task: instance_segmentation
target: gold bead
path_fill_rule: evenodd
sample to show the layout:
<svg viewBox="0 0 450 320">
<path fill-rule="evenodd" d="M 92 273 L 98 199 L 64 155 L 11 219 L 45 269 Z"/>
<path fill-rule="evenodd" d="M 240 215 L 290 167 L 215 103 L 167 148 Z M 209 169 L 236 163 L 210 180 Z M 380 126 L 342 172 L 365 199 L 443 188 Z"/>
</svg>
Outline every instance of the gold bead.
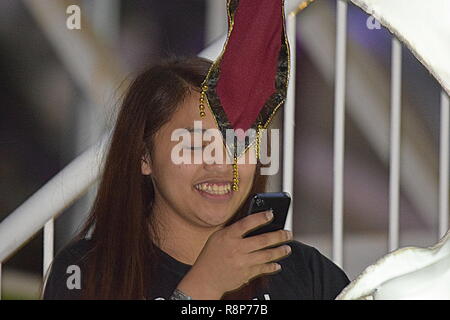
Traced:
<svg viewBox="0 0 450 320">
<path fill-rule="evenodd" d="M 203 110 L 202 112 L 201 110 L 200 115 L 202 118 L 206 116 L 206 114 Z"/>
<path fill-rule="evenodd" d="M 259 122 L 257 126 L 257 136 L 256 153 L 256 158 L 259 159 L 260 157 L 260 150 L 261 136 L 261 132 L 262 126 L 260 122 Z"/>
<path fill-rule="evenodd" d="M 199 107 L 202 111 L 204 109 L 204 105 L 202 104 L 200 104 Z"/>
<path fill-rule="evenodd" d="M 202 88 L 203 91 L 207 91 L 208 90 L 208 86 L 206 85 L 205 84 Z"/>
</svg>

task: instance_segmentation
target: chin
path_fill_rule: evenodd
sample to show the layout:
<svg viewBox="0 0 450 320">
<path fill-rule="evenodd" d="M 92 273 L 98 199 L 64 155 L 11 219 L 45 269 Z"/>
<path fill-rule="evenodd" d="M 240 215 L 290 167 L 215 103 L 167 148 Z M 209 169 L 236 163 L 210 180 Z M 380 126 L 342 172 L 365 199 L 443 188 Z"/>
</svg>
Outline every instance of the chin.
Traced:
<svg viewBox="0 0 450 320">
<path fill-rule="evenodd" d="M 232 217 L 228 214 L 216 212 L 214 216 L 209 215 L 205 215 L 201 216 L 201 220 L 206 223 L 210 226 L 212 227 L 216 227 L 222 225 L 223 225 Z"/>
</svg>

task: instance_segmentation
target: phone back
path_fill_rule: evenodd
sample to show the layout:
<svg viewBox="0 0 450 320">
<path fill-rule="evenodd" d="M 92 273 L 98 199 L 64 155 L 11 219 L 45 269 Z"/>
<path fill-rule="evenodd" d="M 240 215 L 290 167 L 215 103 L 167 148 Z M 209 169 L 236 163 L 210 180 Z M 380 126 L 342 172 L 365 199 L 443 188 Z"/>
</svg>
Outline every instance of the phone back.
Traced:
<svg viewBox="0 0 450 320">
<path fill-rule="evenodd" d="M 271 192 L 267 193 L 261 193 L 254 195 L 251 199 L 249 209 L 247 215 L 272 209 L 273 211 L 274 217 L 271 222 L 250 232 L 244 236 L 244 238 L 265 233 L 279 230 L 284 229 L 285 224 L 291 200 L 289 193 L 285 192 Z"/>
</svg>

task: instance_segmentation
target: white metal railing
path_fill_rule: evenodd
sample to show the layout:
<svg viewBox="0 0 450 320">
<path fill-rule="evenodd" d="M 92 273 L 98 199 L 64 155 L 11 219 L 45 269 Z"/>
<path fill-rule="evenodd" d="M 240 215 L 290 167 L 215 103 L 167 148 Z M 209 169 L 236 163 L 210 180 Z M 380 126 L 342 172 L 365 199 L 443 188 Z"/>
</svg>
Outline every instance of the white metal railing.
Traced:
<svg viewBox="0 0 450 320">
<path fill-rule="evenodd" d="M 343 189 L 345 130 L 345 99 L 346 47 L 347 43 L 346 34 L 347 0 L 337 0 L 335 75 L 334 136 L 334 178 L 333 201 L 333 261 L 343 267 Z M 397 249 L 399 245 L 399 229 L 400 169 L 401 116 L 402 50 L 400 41 L 394 37 L 392 41 L 391 64 L 391 136 L 389 199 L 389 229 L 388 233 L 389 243 L 389 251 Z M 447 232 L 449 225 L 449 127 L 449 97 L 442 89 L 441 99 L 440 165 L 439 206 L 439 238 Z"/>
<path fill-rule="evenodd" d="M 291 195 L 291 204 L 288 213 L 285 229 L 293 231 L 293 219 L 294 195 L 294 181 L 293 177 L 294 167 L 294 157 L 295 145 L 294 141 L 295 137 L 295 90 L 296 86 L 295 82 L 296 66 L 296 41 L 297 37 L 296 18 L 296 14 L 289 14 L 286 19 L 286 28 L 290 49 L 290 72 L 291 76 L 290 76 L 287 94 L 287 100 L 284 107 L 283 118 L 283 159 L 282 172 L 283 176 L 282 181 L 282 191 L 287 192 Z"/>
<path fill-rule="evenodd" d="M 443 90 L 441 93 L 441 112 L 440 116 L 441 120 L 440 137 L 440 166 L 439 173 L 440 171 L 439 184 L 439 237 L 443 237 L 447 232 L 449 225 L 449 170 L 450 157 L 449 153 L 450 131 L 449 129 L 450 115 L 449 111 L 450 107 L 449 97 Z"/>
<path fill-rule="evenodd" d="M 401 120 L 401 90 L 402 52 L 401 43 L 395 38 L 392 39 L 391 66 L 391 135 L 390 139 L 391 143 L 390 162 L 389 217 L 389 251 L 392 251 L 398 248 L 399 242 L 399 209 L 400 187 L 400 154 Z"/>
<path fill-rule="evenodd" d="M 46 272 L 51 264 L 52 260 L 54 256 L 54 218 L 52 218 L 47 222 L 46 222 L 44 226 L 43 245 L 43 277 L 45 277 Z"/>
<path fill-rule="evenodd" d="M 83 195 L 99 176 L 103 156 L 109 135 L 105 135 L 100 142 L 78 157 L 11 214 L 0 225 L 0 299 L 1 297 L 1 279 L 2 263 L 33 235 L 44 226 L 44 274 L 48 268 L 53 257 L 54 218 L 74 201 Z M 343 267 L 343 242 L 344 226 L 343 221 L 345 118 L 345 112 L 347 24 L 347 0 L 337 0 L 337 5 L 335 74 L 334 129 L 333 247 L 333 261 Z M 399 213 L 400 159 L 401 96 L 401 44 L 395 37 L 392 42 L 391 107 L 391 158 L 389 210 L 389 250 L 397 249 L 399 241 Z M 284 124 L 283 190 L 293 194 L 294 148 L 295 74 L 296 68 L 295 57 L 297 28 L 295 14 L 286 16 L 287 30 L 291 48 L 291 76 L 284 116 Z M 449 190 L 449 96 L 442 90 L 441 101 L 440 165 L 439 204 L 439 235 L 444 235 L 448 228 Z M 220 52 L 226 39 L 225 35 L 203 51 L 198 55 L 214 60 Z M 286 0 L 285 6 L 287 14 L 295 10 L 299 3 L 310 3 L 312 0 Z M 292 229 L 292 205 L 286 227 Z"/>
<path fill-rule="evenodd" d="M 345 92 L 346 74 L 347 18 L 347 0 L 337 0 L 337 19 L 335 67 L 335 76 L 334 135 L 334 168 L 333 172 L 334 176 L 333 203 L 333 259 L 336 264 L 343 267 L 343 215 L 344 183 L 344 158 L 345 136 Z"/>
<path fill-rule="evenodd" d="M 99 175 L 102 158 L 109 136 L 105 135 L 98 143 L 79 156 L 48 182 L 20 206 L 4 219 L 0 225 L 0 265 L 23 244 L 36 233 L 45 225 L 44 236 L 44 275 L 53 257 L 53 219 L 73 203 L 77 199 L 81 197 L 96 180 Z"/>
<path fill-rule="evenodd" d="M 79 156 L 42 187 L 1 222 L 0 227 L 0 262 L 4 261 L 17 249 L 45 225 L 85 193 L 88 188 L 98 177 L 103 154 L 109 136 L 105 135 L 98 143 Z M 49 241 L 45 244 L 51 245 L 53 241 Z M 47 232 L 51 233 L 51 226 Z"/>
</svg>

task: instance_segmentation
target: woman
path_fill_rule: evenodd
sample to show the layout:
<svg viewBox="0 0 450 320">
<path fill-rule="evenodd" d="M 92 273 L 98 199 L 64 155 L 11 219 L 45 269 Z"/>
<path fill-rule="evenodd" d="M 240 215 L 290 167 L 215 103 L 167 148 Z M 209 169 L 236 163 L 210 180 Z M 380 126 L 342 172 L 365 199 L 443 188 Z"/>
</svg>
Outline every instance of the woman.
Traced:
<svg viewBox="0 0 450 320">
<path fill-rule="evenodd" d="M 248 199 L 252 194 L 265 191 L 267 177 L 260 175 L 261 164 L 239 163 L 239 191 L 231 191 L 232 176 L 229 164 L 210 163 L 206 160 L 199 164 L 174 164 L 172 151 L 177 142 L 170 139 L 175 129 L 186 128 L 195 135 L 193 128 L 194 121 L 201 121 L 204 129 L 217 128 L 212 112 L 206 110 L 206 117 L 200 119 L 198 105 L 201 84 L 212 62 L 199 58 L 168 61 L 150 68 L 137 77 L 129 88 L 118 116 L 97 195 L 87 223 L 77 237 L 55 258 L 44 291 L 44 299 L 175 299 L 179 298 L 210 299 L 334 299 L 348 283 L 348 279 L 340 269 L 316 250 L 292 239 L 292 234 L 284 230 L 246 238 L 241 237 L 247 232 L 270 221 L 270 211 L 244 217 Z M 192 153 L 196 149 L 186 144 L 183 149 Z M 70 270 L 78 270 L 79 278 Z M 247 156 L 255 155 L 251 149 Z"/>
</svg>

